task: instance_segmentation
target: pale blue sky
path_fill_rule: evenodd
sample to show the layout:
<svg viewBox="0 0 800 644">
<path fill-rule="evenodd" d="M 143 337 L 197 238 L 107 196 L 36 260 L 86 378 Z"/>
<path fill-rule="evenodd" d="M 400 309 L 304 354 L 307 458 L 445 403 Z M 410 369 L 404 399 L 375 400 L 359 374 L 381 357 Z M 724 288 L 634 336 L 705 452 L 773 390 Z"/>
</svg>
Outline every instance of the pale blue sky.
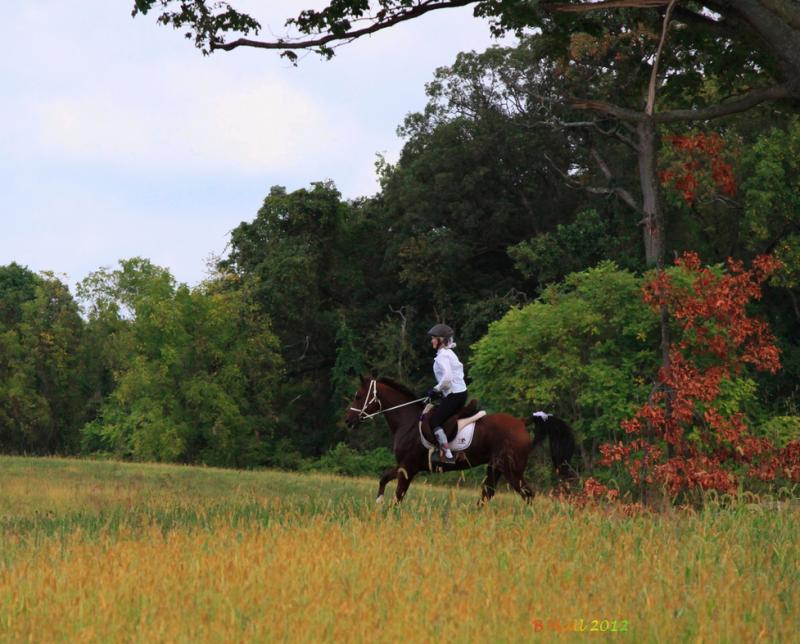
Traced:
<svg viewBox="0 0 800 644">
<path fill-rule="evenodd" d="M 68 273 L 71 285 L 99 267 L 139 255 L 170 268 L 179 280 L 193 284 L 202 279 L 205 257 L 224 251 L 228 231 L 244 220 L 251 220 L 273 184 L 295 190 L 317 180 L 333 179 L 346 198 L 372 194 L 377 190 L 374 172 L 375 153 L 385 151 L 394 161 L 402 144 L 394 132 L 406 114 L 425 106 L 424 86 L 438 66 L 451 64 L 459 51 L 484 49 L 492 44 L 487 23 L 472 17 L 470 8 L 442 11 L 344 47 L 329 63 L 308 55 L 296 69 L 272 52 L 239 50 L 204 57 L 178 32 L 156 25 L 153 16 L 131 19 L 132 0 L 5 0 L 3 10 L 8 28 L 0 45 L 0 266 L 15 261 L 32 269 Z M 306 1 L 249 2 L 255 15 L 278 34 L 285 19 L 310 6 Z"/>
</svg>

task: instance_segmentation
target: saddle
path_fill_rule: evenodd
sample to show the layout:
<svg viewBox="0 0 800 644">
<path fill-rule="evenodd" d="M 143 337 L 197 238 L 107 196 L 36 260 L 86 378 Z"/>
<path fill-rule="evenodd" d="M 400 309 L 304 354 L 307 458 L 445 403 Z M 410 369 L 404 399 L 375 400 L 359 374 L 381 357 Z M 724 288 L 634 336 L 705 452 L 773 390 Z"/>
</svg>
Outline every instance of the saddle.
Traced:
<svg viewBox="0 0 800 644">
<path fill-rule="evenodd" d="M 458 430 L 458 420 L 475 415 L 477 407 L 478 400 L 473 398 L 460 411 L 445 422 L 442 428 L 449 442 L 454 440 Z M 438 445 L 438 441 L 434 435 L 430 423 L 432 412 L 427 412 L 422 419 L 422 432 L 428 442 L 434 445 Z"/>
</svg>

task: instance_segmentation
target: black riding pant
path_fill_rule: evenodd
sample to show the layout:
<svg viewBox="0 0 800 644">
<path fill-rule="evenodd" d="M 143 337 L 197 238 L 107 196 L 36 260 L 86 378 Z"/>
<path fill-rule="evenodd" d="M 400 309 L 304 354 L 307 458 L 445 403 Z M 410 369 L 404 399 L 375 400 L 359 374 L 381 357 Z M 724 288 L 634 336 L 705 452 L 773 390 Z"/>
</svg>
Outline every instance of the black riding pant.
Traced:
<svg viewBox="0 0 800 644">
<path fill-rule="evenodd" d="M 467 391 L 457 393 L 453 393 L 443 398 L 442 402 L 436 407 L 431 420 L 431 426 L 432 430 L 441 429 L 446 421 L 464 407 L 467 401 L 468 395 Z"/>
</svg>

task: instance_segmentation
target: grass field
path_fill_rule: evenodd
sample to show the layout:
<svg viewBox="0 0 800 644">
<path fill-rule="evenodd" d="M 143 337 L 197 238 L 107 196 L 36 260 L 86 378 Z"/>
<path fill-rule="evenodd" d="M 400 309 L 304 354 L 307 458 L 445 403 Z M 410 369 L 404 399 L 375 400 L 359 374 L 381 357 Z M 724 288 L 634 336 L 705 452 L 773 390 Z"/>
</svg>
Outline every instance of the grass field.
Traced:
<svg viewBox="0 0 800 644">
<path fill-rule="evenodd" d="M 49 459 L 0 458 L 0 640 L 6 642 L 455 642 L 619 641 L 632 642 L 800 642 L 800 558 L 798 509 L 745 506 L 694 513 L 675 511 L 629 517 L 614 508 L 581 509 L 540 496 L 528 508 L 511 494 L 499 494 L 489 507 L 475 510 L 477 491 L 414 483 L 403 506 L 374 507 L 377 481 L 271 472 L 249 472 Z M 586 630 L 550 630 L 556 620 L 559 628 L 581 626 Z"/>
</svg>

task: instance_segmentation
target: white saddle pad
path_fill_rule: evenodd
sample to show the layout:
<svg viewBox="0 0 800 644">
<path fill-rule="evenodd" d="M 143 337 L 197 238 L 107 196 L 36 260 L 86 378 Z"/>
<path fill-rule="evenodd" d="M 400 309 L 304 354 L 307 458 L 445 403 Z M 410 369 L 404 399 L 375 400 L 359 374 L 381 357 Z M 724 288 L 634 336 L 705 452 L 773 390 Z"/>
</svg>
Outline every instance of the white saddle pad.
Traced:
<svg viewBox="0 0 800 644">
<path fill-rule="evenodd" d="M 453 452 L 466 450 L 472 443 L 476 422 L 486 415 L 486 411 L 481 411 L 469 418 L 458 421 L 459 428 L 456 437 L 450 443 L 450 448 Z M 436 447 L 426 440 L 422 432 L 422 422 L 419 423 L 421 441 L 425 448 L 429 450 Z"/>
</svg>

